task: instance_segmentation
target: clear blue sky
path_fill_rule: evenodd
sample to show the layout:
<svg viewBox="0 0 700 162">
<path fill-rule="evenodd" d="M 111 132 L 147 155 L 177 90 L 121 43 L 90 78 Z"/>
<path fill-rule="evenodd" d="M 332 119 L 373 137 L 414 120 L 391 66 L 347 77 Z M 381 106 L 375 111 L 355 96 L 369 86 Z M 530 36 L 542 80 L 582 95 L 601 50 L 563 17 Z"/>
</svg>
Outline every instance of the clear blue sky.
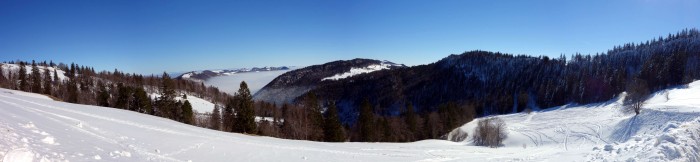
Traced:
<svg viewBox="0 0 700 162">
<path fill-rule="evenodd" d="M 537 0 L 531 1 L 455 0 L 341 1 L 325 0 L 311 1 L 265 0 L 237 1 L 159 0 L 78 0 L 57 1 L 2 0 L 0 4 L 0 60 L 50 60 L 94 66 L 99 70 L 117 69 L 145 74 L 207 69 L 291 65 L 302 66 L 355 58 L 385 59 L 409 65 L 432 63 L 451 54 L 478 49 L 519 54 L 556 56 L 563 54 L 604 52 L 614 46 L 630 42 L 639 42 L 684 29 L 700 27 L 700 0 Z"/>
</svg>

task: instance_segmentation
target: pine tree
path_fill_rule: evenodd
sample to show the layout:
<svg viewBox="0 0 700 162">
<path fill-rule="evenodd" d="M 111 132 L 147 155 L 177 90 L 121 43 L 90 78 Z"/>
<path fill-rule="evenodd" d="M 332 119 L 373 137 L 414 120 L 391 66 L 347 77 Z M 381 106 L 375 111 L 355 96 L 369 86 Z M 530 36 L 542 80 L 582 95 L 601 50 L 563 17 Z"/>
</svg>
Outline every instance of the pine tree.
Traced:
<svg viewBox="0 0 700 162">
<path fill-rule="evenodd" d="M 98 106 L 108 107 L 110 106 L 109 101 L 109 99 L 110 95 L 102 81 L 98 81 L 98 85 L 97 85 L 99 89 L 98 94 L 96 99 L 97 101 Z"/>
<path fill-rule="evenodd" d="M 214 109 L 213 109 L 209 123 L 209 128 L 215 130 L 220 130 L 221 120 L 221 115 L 220 110 L 218 105 L 215 105 Z"/>
<path fill-rule="evenodd" d="M 372 107 L 368 99 L 365 99 L 362 103 L 360 107 L 360 112 L 358 120 L 359 129 L 360 137 L 360 141 L 365 142 L 369 142 L 374 140 L 374 137 L 375 131 L 373 126 L 375 122 L 374 121 L 374 113 L 372 109 Z"/>
<path fill-rule="evenodd" d="M 194 113 L 192 109 L 192 107 L 189 101 L 187 100 L 185 100 L 185 101 L 181 107 L 182 111 L 182 119 L 181 121 L 186 124 L 194 124 Z"/>
<path fill-rule="evenodd" d="M 320 104 L 318 103 L 318 99 L 316 95 L 312 92 L 307 94 L 304 101 L 304 107 L 307 115 L 307 119 L 311 120 L 307 124 L 309 129 L 308 130 L 310 134 L 309 140 L 319 141 L 324 139 L 324 131 L 323 133 L 324 121 L 323 116 Z"/>
<path fill-rule="evenodd" d="M 146 93 L 143 87 L 137 87 L 139 88 L 134 88 L 133 99 L 129 105 L 130 109 L 134 111 L 137 111 L 143 113 L 154 115 L 154 111 L 151 102 L 151 100 Z"/>
<path fill-rule="evenodd" d="M 234 115 L 235 99 L 231 98 L 229 98 L 226 105 L 225 106 L 222 116 L 223 120 L 222 128 L 224 131 L 228 131 L 230 132 L 234 131 L 234 126 L 236 121 L 233 119 L 235 118 Z"/>
<path fill-rule="evenodd" d="M 256 128 L 255 118 L 255 114 L 253 106 L 253 102 L 252 97 L 247 85 L 244 81 L 240 83 L 240 88 L 234 97 L 236 101 L 236 112 L 235 116 L 236 124 L 236 132 L 243 133 L 254 133 Z"/>
<path fill-rule="evenodd" d="M 31 92 L 36 93 L 41 93 L 42 91 L 42 87 L 41 74 L 39 69 L 37 65 L 33 60 L 32 63 L 32 68 L 30 77 L 31 79 Z"/>
<path fill-rule="evenodd" d="M 57 71 L 58 70 L 54 69 L 53 74 L 53 82 L 51 82 L 55 84 L 61 81 L 58 76 Z"/>
<path fill-rule="evenodd" d="M 131 87 L 127 86 L 126 87 L 123 83 L 119 83 L 118 82 L 117 87 L 118 92 L 117 97 L 113 107 L 121 109 L 126 109 L 133 110 L 133 108 L 129 108 L 130 98 L 132 96 L 132 91 Z"/>
<path fill-rule="evenodd" d="M 4 74 L 3 65 L 4 64 L 0 64 L 0 87 L 4 87 L 5 85 L 5 83 L 7 79 Z"/>
<path fill-rule="evenodd" d="M 325 141 L 330 142 L 343 142 L 345 139 L 343 128 L 341 124 L 340 120 L 338 116 L 338 112 L 336 106 L 334 102 L 330 102 L 328 108 L 326 112 L 326 115 L 324 129 L 324 135 Z"/>
<path fill-rule="evenodd" d="M 405 121 L 410 132 L 411 133 L 407 136 L 411 139 L 408 140 L 412 140 L 415 139 L 417 128 L 417 116 L 414 109 L 413 104 L 409 102 L 406 107 Z"/>
<path fill-rule="evenodd" d="M 176 106 L 175 100 L 174 99 L 176 94 L 175 89 L 175 85 L 173 81 L 170 77 L 166 72 L 164 72 L 161 79 L 162 79 L 160 86 L 159 85 L 160 91 L 160 96 L 157 101 L 158 115 L 162 117 L 173 119 L 174 119 L 175 115 L 177 115 L 173 112 L 177 111 Z"/>
<path fill-rule="evenodd" d="M 47 67 L 46 69 L 43 74 L 44 74 L 43 85 L 43 93 L 49 95 L 53 94 L 52 93 L 52 79 L 50 71 L 49 71 Z"/>
<path fill-rule="evenodd" d="M 19 67 L 18 78 L 20 82 L 19 87 L 18 89 L 22 91 L 28 91 L 29 89 L 29 85 L 27 75 L 26 66 L 25 68 L 25 63 L 20 61 L 19 63 L 20 69 Z"/>
</svg>

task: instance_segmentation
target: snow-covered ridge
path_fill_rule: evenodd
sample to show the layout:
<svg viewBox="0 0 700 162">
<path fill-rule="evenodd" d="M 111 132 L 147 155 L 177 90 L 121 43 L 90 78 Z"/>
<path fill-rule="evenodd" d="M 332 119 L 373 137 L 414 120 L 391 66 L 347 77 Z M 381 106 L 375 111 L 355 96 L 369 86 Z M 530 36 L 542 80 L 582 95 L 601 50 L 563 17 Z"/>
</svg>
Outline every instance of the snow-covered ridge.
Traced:
<svg viewBox="0 0 700 162">
<path fill-rule="evenodd" d="M 40 73 L 43 74 L 48 70 L 51 77 L 52 78 L 54 78 L 54 73 L 52 72 L 56 71 L 56 75 L 57 73 L 58 75 L 59 80 L 64 81 L 68 79 L 65 75 L 65 71 L 55 67 L 37 66 L 37 69 L 38 67 Z M 8 76 L 11 71 L 13 75 L 17 75 L 19 71 L 20 67 L 20 65 L 16 64 L 10 64 L 0 63 L 0 66 L 2 66 L 2 72 L 3 76 L 8 77 Z M 31 74 L 32 70 L 33 69 L 31 65 L 25 65 L 26 73 L 27 74 Z"/>
<path fill-rule="evenodd" d="M 369 73 L 381 70 L 390 69 L 393 67 L 401 66 L 405 66 L 403 65 L 397 64 L 384 60 L 386 61 L 383 61 L 379 64 L 375 64 L 360 68 L 352 68 L 347 72 L 324 78 L 320 81 L 331 80 L 338 80 L 343 79 L 357 75 L 362 74 Z"/>
</svg>

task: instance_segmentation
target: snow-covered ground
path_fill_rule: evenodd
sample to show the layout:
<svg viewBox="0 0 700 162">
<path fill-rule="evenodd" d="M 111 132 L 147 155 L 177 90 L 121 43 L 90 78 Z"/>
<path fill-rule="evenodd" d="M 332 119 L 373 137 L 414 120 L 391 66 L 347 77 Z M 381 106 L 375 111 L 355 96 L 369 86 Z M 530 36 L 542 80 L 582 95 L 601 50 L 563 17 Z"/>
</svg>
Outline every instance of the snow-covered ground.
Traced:
<svg viewBox="0 0 700 162">
<path fill-rule="evenodd" d="M 189 101 L 192 106 L 193 110 L 200 113 L 212 112 L 214 108 L 215 104 L 211 102 L 204 99 L 189 95 L 188 95 L 186 100 Z M 148 96 L 155 100 L 156 98 L 160 97 L 160 94 L 154 93 L 152 93 Z M 174 98 L 176 99 L 174 100 L 178 101 L 185 102 L 184 101 L 181 94 Z"/>
<path fill-rule="evenodd" d="M 5 161 L 41 160 L 56 161 L 224 161 L 630 161 L 697 161 L 700 136 L 700 108 L 696 106 L 700 102 L 700 83 L 696 82 L 684 87 L 659 92 L 649 99 L 645 108 L 639 116 L 620 114 L 620 99 L 602 103 L 577 106 L 569 105 L 542 110 L 528 114 L 521 113 L 500 116 L 508 125 L 509 138 L 504 141 L 505 147 L 495 148 L 472 146 L 469 141 L 457 142 L 438 140 L 427 140 L 409 143 L 328 143 L 280 139 L 221 132 L 200 128 L 153 116 L 117 109 L 57 102 L 40 95 L 4 89 L 0 90 L 0 156 Z M 458 129 L 471 133 L 475 122 L 471 122 Z"/>
</svg>

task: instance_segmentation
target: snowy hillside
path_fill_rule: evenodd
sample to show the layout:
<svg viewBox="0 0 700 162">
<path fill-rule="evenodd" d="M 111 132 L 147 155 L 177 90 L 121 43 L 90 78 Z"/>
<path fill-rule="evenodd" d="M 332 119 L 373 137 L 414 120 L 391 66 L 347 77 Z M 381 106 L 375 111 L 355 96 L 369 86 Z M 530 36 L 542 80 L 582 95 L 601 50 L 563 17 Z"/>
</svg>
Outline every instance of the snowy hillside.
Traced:
<svg viewBox="0 0 700 162">
<path fill-rule="evenodd" d="M 504 141 L 505 149 L 541 150 L 533 154 L 516 155 L 526 159 L 530 158 L 539 159 L 542 155 L 555 159 L 574 159 L 598 161 L 626 161 L 630 159 L 641 161 L 698 161 L 700 157 L 698 150 L 700 146 L 700 82 L 695 82 L 684 87 L 657 92 L 645 102 L 644 108 L 638 117 L 631 114 L 624 114 L 619 111 L 624 93 L 618 99 L 603 103 L 576 106 L 566 105 L 528 114 L 522 113 L 498 116 L 506 122 L 508 127 L 508 138 Z M 458 128 L 463 132 L 472 133 L 476 124 L 476 120 Z M 471 139 L 462 142 L 468 145 Z"/>
<path fill-rule="evenodd" d="M 199 113 L 203 113 L 210 112 L 214 109 L 215 104 L 211 102 L 204 99 L 193 96 L 187 96 L 186 100 L 190 102 L 191 105 L 193 110 Z M 154 100 L 161 96 L 160 95 L 156 93 L 152 93 L 148 95 L 150 96 L 149 97 Z M 174 98 L 176 99 L 174 100 L 178 101 L 185 102 L 184 101 L 181 94 Z"/>
<path fill-rule="evenodd" d="M 56 161 L 205 161 L 605 161 L 697 161 L 700 135 L 700 107 L 700 81 L 684 87 L 658 92 L 650 98 L 639 116 L 620 114 L 620 99 L 603 103 L 578 106 L 566 105 L 528 114 L 523 113 L 499 116 L 508 124 L 509 138 L 505 140 L 505 147 L 491 148 L 472 146 L 469 141 L 453 142 L 438 140 L 428 140 L 410 143 L 328 143 L 279 139 L 222 132 L 200 128 L 153 116 L 118 109 L 72 104 L 53 101 L 46 96 L 10 90 L 0 89 L 0 132 L 0 156 L 5 161 L 43 160 Z M 458 129 L 471 133 L 475 122 L 471 122 Z"/>
<path fill-rule="evenodd" d="M 43 74 L 48 68 L 49 73 L 51 71 L 50 75 L 53 79 L 54 75 L 53 71 L 54 72 L 55 70 L 57 75 L 58 73 L 58 78 L 62 81 L 66 80 L 67 78 L 65 75 L 65 71 L 62 70 L 54 67 L 38 66 L 36 67 L 39 68 L 39 72 Z M 18 71 L 19 73 L 20 65 L 16 64 L 0 64 L 1 67 L 2 65 L 2 70 L 3 76 L 8 76 L 9 72 L 16 74 Z M 30 65 L 25 65 L 26 70 L 26 74 L 30 74 L 32 70 L 32 66 Z"/>
<path fill-rule="evenodd" d="M 320 81 L 329 80 L 336 80 L 343 79 L 357 75 L 366 73 L 370 73 L 376 71 L 382 70 L 389 69 L 396 66 L 398 67 L 402 67 L 405 65 L 396 64 L 388 61 L 384 61 L 379 64 L 373 64 L 365 67 L 357 68 L 352 67 L 349 71 L 324 78 Z"/>
</svg>

